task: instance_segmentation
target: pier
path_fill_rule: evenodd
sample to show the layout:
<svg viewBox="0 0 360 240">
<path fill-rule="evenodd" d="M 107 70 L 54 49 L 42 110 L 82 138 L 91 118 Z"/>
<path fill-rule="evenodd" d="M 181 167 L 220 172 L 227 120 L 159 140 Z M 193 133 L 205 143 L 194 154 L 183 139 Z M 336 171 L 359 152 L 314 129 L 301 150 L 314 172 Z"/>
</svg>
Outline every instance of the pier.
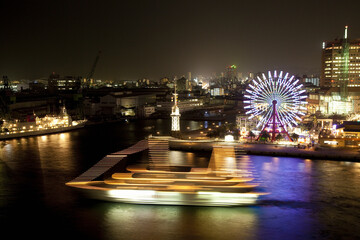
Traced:
<svg viewBox="0 0 360 240">
<path fill-rule="evenodd" d="M 360 161 L 360 152 L 357 151 L 357 149 L 329 148 L 316 148 L 300 149 L 293 145 L 266 144 L 254 143 L 249 143 L 229 142 L 209 140 L 184 140 L 174 139 L 169 141 L 169 146 L 171 150 L 194 151 L 211 151 L 213 146 L 219 144 L 236 146 L 241 148 L 249 155 L 283 156 L 296 157 L 302 158 L 317 159 L 328 160 L 349 161 L 353 161 L 355 162 Z"/>
<path fill-rule="evenodd" d="M 110 154 L 106 156 L 97 163 L 92 167 L 76 178 L 66 184 L 68 185 L 81 184 L 85 184 L 91 181 L 93 181 L 100 177 L 104 175 L 111 169 L 114 167 L 129 155 L 130 155 L 143 151 L 148 148 L 148 141 L 146 140 L 142 140 L 137 143 L 133 145 L 126 149 L 116 152 Z"/>
</svg>

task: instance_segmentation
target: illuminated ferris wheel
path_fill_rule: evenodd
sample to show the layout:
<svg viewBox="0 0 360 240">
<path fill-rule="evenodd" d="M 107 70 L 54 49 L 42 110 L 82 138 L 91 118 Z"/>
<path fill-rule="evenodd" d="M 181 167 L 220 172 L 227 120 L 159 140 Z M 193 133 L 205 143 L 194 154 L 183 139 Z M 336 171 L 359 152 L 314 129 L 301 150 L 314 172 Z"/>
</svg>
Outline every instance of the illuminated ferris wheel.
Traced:
<svg viewBox="0 0 360 240">
<path fill-rule="evenodd" d="M 308 103 L 304 101 L 307 96 L 305 95 L 306 91 L 301 89 L 303 85 L 293 76 L 289 77 L 288 73 L 284 74 L 282 70 L 278 74 L 275 70 L 273 74 L 269 71 L 267 76 L 263 73 L 261 77 L 259 76 L 249 84 L 244 97 L 247 99 L 244 101 L 246 113 L 250 119 L 256 118 L 258 121 L 257 128 L 261 127 L 261 133 L 265 130 L 272 133 L 272 141 L 274 141 L 277 133 L 285 133 L 291 141 L 287 129 L 298 125 L 296 121 L 301 121 L 301 117 L 305 115 L 306 108 L 304 105 Z"/>
</svg>

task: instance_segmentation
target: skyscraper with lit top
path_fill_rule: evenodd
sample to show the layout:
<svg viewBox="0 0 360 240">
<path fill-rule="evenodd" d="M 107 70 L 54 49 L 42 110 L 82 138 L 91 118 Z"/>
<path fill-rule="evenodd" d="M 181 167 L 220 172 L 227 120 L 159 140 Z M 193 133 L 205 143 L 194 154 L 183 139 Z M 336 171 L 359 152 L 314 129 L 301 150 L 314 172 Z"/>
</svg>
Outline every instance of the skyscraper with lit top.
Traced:
<svg viewBox="0 0 360 240">
<path fill-rule="evenodd" d="M 355 112 L 355 107 L 359 105 L 360 95 L 357 93 L 360 86 L 360 39 L 352 40 L 348 38 L 348 26 L 345 26 L 343 38 L 334 40 L 334 41 L 323 42 L 322 59 L 322 68 L 320 80 L 320 88 L 329 88 L 325 95 L 320 96 L 320 111 L 326 114 L 330 114 L 334 113 L 339 114 L 350 114 Z"/>
<path fill-rule="evenodd" d="M 320 82 L 320 87 L 340 87 L 341 94 L 345 96 L 346 94 L 347 87 L 360 87 L 360 39 L 350 40 L 348 37 L 348 26 L 345 26 L 344 37 L 340 39 L 336 39 L 333 41 L 329 41 L 323 42 L 322 59 L 322 68 Z"/>
</svg>

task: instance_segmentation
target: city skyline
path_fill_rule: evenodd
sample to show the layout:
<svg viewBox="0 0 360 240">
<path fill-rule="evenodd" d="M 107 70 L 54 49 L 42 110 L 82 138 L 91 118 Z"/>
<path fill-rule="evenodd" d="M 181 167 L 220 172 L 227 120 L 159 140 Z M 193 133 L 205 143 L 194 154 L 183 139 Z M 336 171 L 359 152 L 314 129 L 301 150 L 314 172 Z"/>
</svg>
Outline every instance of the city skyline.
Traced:
<svg viewBox="0 0 360 240">
<path fill-rule="evenodd" d="M 235 1 L 218 2 L 214 1 L 140 1 L 136 2 L 110 1 L 30 1 L 3 1 L 0 5 L 4 13 L 1 25 L 3 35 L 0 46 L 1 55 L 0 70 L 2 75 L 7 75 L 10 80 L 21 79 L 34 79 L 49 76 L 53 71 L 62 75 L 76 75 L 86 77 L 90 71 L 99 50 L 102 52 L 94 74 L 94 78 L 112 80 L 135 80 L 144 77 L 157 80 L 165 76 L 181 76 L 190 72 L 194 75 L 225 72 L 226 66 L 237 64 L 239 72 L 262 72 L 270 70 L 283 70 L 295 75 L 310 74 L 320 74 L 322 42 L 343 37 L 344 25 L 349 25 L 349 39 L 359 38 L 360 26 L 356 17 L 356 6 L 360 5 L 355 1 L 343 1 L 341 5 L 334 1 L 327 1 L 292 3 L 285 1 L 246 3 Z"/>
</svg>

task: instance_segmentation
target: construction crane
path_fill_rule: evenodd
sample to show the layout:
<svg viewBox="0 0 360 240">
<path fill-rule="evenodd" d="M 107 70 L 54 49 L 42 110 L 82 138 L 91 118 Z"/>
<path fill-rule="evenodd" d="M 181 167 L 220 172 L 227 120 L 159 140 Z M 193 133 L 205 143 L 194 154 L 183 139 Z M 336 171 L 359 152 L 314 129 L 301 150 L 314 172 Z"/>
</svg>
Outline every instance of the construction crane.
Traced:
<svg viewBox="0 0 360 240">
<path fill-rule="evenodd" d="M 92 77 L 93 77 L 97 63 L 99 59 L 101 52 L 102 51 L 99 51 L 94 62 L 92 67 L 86 79 L 85 78 L 85 83 L 88 88 L 89 85 Z"/>
</svg>

